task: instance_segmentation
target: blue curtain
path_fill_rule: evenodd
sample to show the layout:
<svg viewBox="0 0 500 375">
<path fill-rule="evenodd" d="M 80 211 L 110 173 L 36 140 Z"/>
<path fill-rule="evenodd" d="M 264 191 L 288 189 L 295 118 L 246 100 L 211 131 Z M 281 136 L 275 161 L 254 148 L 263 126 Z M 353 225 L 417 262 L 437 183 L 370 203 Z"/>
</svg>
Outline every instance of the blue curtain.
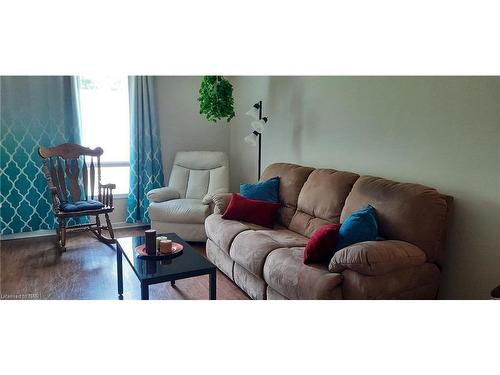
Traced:
<svg viewBox="0 0 500 375">
<path fill-rule="evenodd" d="M 80 143 L 80 130 L 78 92 L 78 82 L 76 78 L 67 76 L 49 77 L 19 77 L 0 77 L 0 139 L 1 233 L 5 234 L 55 228 L 56 222 L 52 212 L 52 205 L 42 167 L 41 160 L 37 152 L 39 145 L 48 147 L 67 142 Z"/>
<path fill-rule="evenodd" d="M 148 202 L 146 195 L 149 190 L 163 186 L 164 181 L 159 134 L 159 128 L 157 118 L 153 78 L 144 76 L 129 77 L 130 123 L 131 134 L 130 139 L 131 152 L 130 157 L 130 188 L 129 192 L 126 222 L 131 223 L 141 222 L 146 223 L 150 222 L 147 210 Z"/>
</svg>

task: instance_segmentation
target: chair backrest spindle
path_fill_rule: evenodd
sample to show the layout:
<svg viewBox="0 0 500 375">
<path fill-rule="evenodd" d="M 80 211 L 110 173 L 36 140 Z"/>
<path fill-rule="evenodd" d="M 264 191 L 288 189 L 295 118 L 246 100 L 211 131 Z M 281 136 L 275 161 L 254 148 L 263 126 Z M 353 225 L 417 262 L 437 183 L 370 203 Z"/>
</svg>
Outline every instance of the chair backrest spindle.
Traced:
<svg viewBox="0 0 500 375">
<path fill-rule="evenodd" d="M 85 155 L 82 156 L 83 160 L 82 171 L 84 190 L 84 194 L 85 200 L 88 200 L 88 192 L 89 194 L 88 185 L 88 170 L 86 162 L 86 158 Z"/>
<path fill-rule="evenodd" d="M 98 187 L 99 201 L 103 202 L 102 192 L 100 187 L 101 183 L 101 168 L 100 161 L 100 157 L 98 154 L 97 159 L 97 164 L 98 180 L 97 178 L 98 183 L 97 185 Z"/>
<path fill-rule="evenodd" d="M 63 201 L 67 201 L 68 197 L 66 185 L 65 176 L 64 170 L 62 165 L 64 161 L 63 162 L 63 158 L 57 157 L 57 173 L 58 181 L 60 188 L 61 195 L 60 198 Z"/>
<path fill-rule="evenodd" d="M 90 183 L 91 195 L 91 199 L 94 199 L 95 195 L 94 193 L 95 185 L 95 170 L 94 159 L 95 158 L 91 157 L 90 172 Z"/>
<path fill-rule="evenodd" d="M 80 145 L 67 143 L 55 147 L 49 148 L 40 147 L 38 151 L 43 160 L 46 177 L 50 187 L 55 186 L 60 201 L 69 201 L 69 199 L 76 201 L 83 199 L 95 199 L 96 177 L 96 166 L 94 160 L 97 157 L 97 186 L 99 186 L 101 177 L 100 166 L 100 157 L 103 152 L 102 148 L 98 147 L 94 149 L 87 148 Z M 86 156 L 90 156 L 90 168 L 87 167 Z M 80 180 L 80 170 L 81 169 L 82 177 Z M 81 183 L 83 186 L 83 193 L 82 190 Z"/>
</svg>

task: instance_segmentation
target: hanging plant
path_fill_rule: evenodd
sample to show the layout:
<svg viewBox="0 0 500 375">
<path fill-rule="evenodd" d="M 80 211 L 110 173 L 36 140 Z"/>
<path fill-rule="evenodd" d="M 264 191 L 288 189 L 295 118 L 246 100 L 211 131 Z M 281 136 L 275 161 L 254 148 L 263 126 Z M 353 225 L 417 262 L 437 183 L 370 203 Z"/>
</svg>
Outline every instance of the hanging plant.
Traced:
<svg viewBox="0 0 500 375">
<path fill-rule="evenodd" d="M 198 99 L 200 103 L 200 114 L 205 114 L 207 119 L 214 122 L 227 117 L 227 122 L 229 122 L 235 115 L 234 109 L 233 88 L 230 82 L 221 76 L 205 76 L 202 81 L 199 92 L 200 96 Z"/>
</svg>

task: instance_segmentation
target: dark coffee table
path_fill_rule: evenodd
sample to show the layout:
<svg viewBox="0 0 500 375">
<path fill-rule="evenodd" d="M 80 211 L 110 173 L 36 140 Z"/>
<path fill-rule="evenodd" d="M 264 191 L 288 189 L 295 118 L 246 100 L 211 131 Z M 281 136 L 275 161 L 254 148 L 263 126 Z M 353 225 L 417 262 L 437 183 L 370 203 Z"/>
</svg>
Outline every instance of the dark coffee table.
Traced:
<svg viewBox="0 0 500 375">
<path fill-rule="evenodd" d="M 123 299 L 123 281 L 122 256 L 123 254 L 141 283 L 141 299 L 145 300 L 149 299 L 149 285 L 166 282 L 170 281 L 173 286 L 176 280 L 203 275 L 209 275 L 209 300 L 216 300 L 216 267 L 209 261 L 198 253 L 187 243 L 174 233 L 161 234 L 166 236 L 173 241 L 181 244 L 184 246 L 182 253 L 173 255 L 167 259 L 159 260 L 140 259 L 134 249 L 145 242 L 144 237 L 129 237 L 117 239 L 117 267 L 118 289 L 119 299 Z"/>
</svg>

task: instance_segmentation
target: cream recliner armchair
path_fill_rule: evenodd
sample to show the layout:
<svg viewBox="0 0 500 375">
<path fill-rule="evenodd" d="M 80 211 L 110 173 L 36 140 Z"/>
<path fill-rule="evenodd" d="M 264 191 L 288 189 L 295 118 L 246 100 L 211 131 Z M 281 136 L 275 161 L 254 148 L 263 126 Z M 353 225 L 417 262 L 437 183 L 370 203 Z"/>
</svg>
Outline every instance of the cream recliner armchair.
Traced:
<svg viewBox="0 0 500 375">
<path fill-rule="evenodd" d="M 177 152 L 171 172 L 168 186 L 149 191 L 147 195 L 150 202 L 149 209 L 149 214 L 151 221 L 151 227 L 159 233 L 174 232 L 187 241 L 205 241 L 207 238 L 204 225 L 205 218 L 211 214 L 212 195 L 229 191 L 229 163 L 227 154 L 223 152 L 199 151 L 189 151 L 187 152 Z"/>
</svg>

